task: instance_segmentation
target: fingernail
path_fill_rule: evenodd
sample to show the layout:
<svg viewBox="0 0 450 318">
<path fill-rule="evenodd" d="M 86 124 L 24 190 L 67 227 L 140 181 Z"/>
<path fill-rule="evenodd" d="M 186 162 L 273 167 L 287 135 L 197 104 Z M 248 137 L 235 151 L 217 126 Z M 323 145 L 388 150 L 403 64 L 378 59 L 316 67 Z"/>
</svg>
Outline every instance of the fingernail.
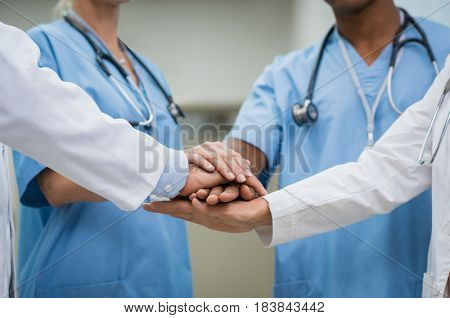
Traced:
<svg viewBox="0 0 450 318">
<path fill-rule="evenodd" d="M 209 165 L 211 166 L 208 166 L 208 171 L 211 172 L 215 171 L 215 167 L 213 165 Z"/>
<path fill-rule="evenodd" d="M 245 182 L 246 180 L 245 176 L 243 174 L 239 174 L 237 178 L 238 181 L 241 182 Z"/>
<path fill-rule="evenodd" d="M 232 180 L 236 177 L 235 176 L 233 173 L 229 172 L 226 174 L 228 179 Z"/>
<path fill-rule="evenodd" d="M 252 171 L 249 169 L 245 169 L 244 172 L 246 176 L 250 176 L 249 177 L 253 175 Z"/>
</svg>

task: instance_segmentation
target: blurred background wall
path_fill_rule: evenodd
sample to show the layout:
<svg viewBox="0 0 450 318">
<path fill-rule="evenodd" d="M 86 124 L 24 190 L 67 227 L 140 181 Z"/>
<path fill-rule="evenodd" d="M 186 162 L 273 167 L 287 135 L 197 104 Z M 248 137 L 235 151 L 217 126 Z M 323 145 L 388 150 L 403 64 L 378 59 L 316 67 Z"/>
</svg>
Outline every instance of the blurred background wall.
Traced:
<svg viewBox="0 0 450 318">
<path fill-rule="evenodd" d="M 320 40 L 333 21 L 332 11 L 320 0 L 133 0 L 123 8 L 120 32 L 123 40 L 136 50 L 154 61 L 164 72 L 170 83 L 176 99 L 188 113 L 187 121 L 197 127 L 202 123 L 231 123 L 254 81 L 266 65 L 270 63 L 274 56 L 305 47 Z M 212 232 L 190 224 L 189 230 L 196 297 L 270 297 L 273 278 L 273 250 L 263 248 L 255 234 L 231 235 Z M 27 30 L 35 24 L 48 22 L 52 18 L 51 11 L 57 0 L 0 0 L 0 21 Z M 408 9 L 414 15 L 427 16 L 450 26 L 450 5 L 438 10 L 449 0 L 397 0 L 399 5 Z M 197 140 L 187 140 L 188 145 L 195 144 Z"/>
</svg>

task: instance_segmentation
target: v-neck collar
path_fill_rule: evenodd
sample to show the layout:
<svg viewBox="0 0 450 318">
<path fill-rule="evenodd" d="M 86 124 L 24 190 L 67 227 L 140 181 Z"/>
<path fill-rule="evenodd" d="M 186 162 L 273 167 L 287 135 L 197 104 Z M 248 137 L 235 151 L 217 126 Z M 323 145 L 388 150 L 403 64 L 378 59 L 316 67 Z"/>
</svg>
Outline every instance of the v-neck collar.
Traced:
<svg viewBox="0 0 450 318">
<path fill-rule="evenodd" d="M 116 59 L 116 58 L 97 33 L 79 14 L 72 9 L 68 11 L 67 15 L 72 19 L 73 19 L 78 23 L 90 34 L 87 34 L 93 37 L 93 38 L 101 48 L 106 53 Z M 133 68 L 136 70 L 136 66 L 137 64 L 135 60 L 132 55 L 127 53 L 127 50 L 119 40 L 119 44 L 123 49 L 125 54 L 127 54 Z M 139 76 L 136 71 L 136 75 L 138 80 L 137 86 L 147 95 L 146 90 Z M 129 76 L 130 75 L 128 70 L 126 68 L 125 70 Z"/>
<path fill-rule="evenodd" d="M 355 67 L 356 72 L 363 77 L 364 74 L 373 76 L 383 71 L 387 71 L 389 67 L 389 63 L 393 48 L 393 41 L 387 44 L 379 55 L 370 65 L 366 63 L 364 59 L 350 42 L 344 37 L 340 34 L 338 29 L 336 25 L 335 30 L 335 36 L 338 42 L 338 36 L 342 39 L 344 44 L 347 49 L 350 58 Z M 405 18 L 403 12 L 399 9 L 400 19 L 400 24 L 403 25 Z"/>
<path fill-rule="evenodd" d="M 364 74 L 369 75 L 379 74 L 384 72 L 387 73 L 389 65 L 390 57 L 392 54 L 393 47 L 393 43 L 391 42 L 383 48 L 382 52 L 377 57 L 370 65 L 366 63 L 362 57 L 359 53 L 354 47 L 346 38 L 339 34 L 336 27 L 335 35 L 336 37 L 336 41 L 339 41 L 338 37 L 341 38 L 348 52 L 351 61 L 354 65 L 354 68 L 359 75 L 364 76 Z"/>
</svg>

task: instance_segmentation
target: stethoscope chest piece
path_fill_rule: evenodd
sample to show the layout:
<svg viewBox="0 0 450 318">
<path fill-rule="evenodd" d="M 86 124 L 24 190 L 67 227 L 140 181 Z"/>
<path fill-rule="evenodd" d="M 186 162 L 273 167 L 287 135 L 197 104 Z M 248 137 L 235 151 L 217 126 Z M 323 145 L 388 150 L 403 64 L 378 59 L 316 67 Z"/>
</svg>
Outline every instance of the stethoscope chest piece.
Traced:
<svg viewBox="0 0 450 318">
<path fill-rule="evenodd" d="M 296 103 L 296 104 L 292 106 L 292 112 L 294 120 L 298 126 L 308 125 L 312 124 L 318 120 L 319 113 L 317 108 L 312 102 L 309 98 L 303 104 L 299 103 Z"/>
<path fill-rule="evenodd" d="M 172 101 L 171 101 L 168 106 L 168 109 L 172 117 L 175 121 L 177 124 L 179 118 L 185 118 L 185 114 L 184 113 L 179 105 Z"/>
</svg>

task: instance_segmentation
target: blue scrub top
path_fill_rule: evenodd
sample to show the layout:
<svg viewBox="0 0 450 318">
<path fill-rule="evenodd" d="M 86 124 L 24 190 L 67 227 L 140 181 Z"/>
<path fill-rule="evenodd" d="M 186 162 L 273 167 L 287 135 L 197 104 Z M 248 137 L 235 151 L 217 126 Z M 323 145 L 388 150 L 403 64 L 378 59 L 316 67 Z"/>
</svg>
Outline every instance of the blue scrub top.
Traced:
<svg viewBox="0 0 450 318">
<path fill-rule="evenodd" d="M 282 188 L 336 165 L 356 160 L 367 144 L 367 127 L 366 116 L 340 50 L 336 34 L 329 40 L 320 69 L 313 100 L 319 111 L 319 120 L 310 127 L 299 127 L 293 122 L 291 106 L 305 98 L 310 76 L 319 50 L 319 45 L 277 58 L 260 76 L 243 106 L 229 136 L 242 139 L 262 150 L 268 158 L 268 171 L 279 169 L 279 187 Z M 428 191 L 397 209 L 392 214 L 377 217 L 333 232 L 287 243 L 276 248 L 276 268 L 273 294 L 277 297 L 421 297 L 422 276 L 426 269 L 428 248 L 431 230 L 431 197 Z M 403 110 L 422 98 L 432 83 L 435 75 L 429 59 L 422 47 L 409 44 L 404 51 L 394 75 L 393 90 L 396 103 Z M 368 66 L 362 61 L 354 67 L 371 106 L 386 76 L 392 48 L 389 44 L 372 65 Z M 450 50 L 450 30 L 444 26 L 425 20 L 420 23 L 426 32 L 441 68 Z M 398 117 L 388 103 L 386 91 L 376 114 L 375 140 L 379 138 Z M 356 50 L 346 41 L 352 63 L 362 60 Z M 408 37 L 417 35 L 412 27 L 408 32 Z"/>
<path fill-rule="evenodd" d="M 15 162 L 21 202 L 19 256 L 19 276 L 20 296 L 25 297 L 192 297 L 192 281 L 185 222 L 162 215 L 152 214 L 140 209 L 132 213 L 123 212 L 110 203 L 75 203 L 56 208 L 50 207 L 36 181 L 36 176 L 46 167 L 16 152 Z M 103 112 L 115 118 L 123 118 L 131 121 L 142 120 L 108 79 L 95 62 L 95 54 L 83 36 L 62 20 L 32 29 L 29 34 L 39 47 L 42 53 L 39 65 L 55 70 L 63 80 L 75 83 L 85 90 L 95 101 Z M 153 129 L 143 129 L 167 147 L 181 149 L 179 129 L 167 109 L 167 100 L 154 81 L 140 65 L 133 61 L 145 92 L 155 104 L 156 121 Z M 107 62 L 109 69 L 117 79 L 121 81 L 125 90 L 143 107 L 138 101 L 138 95 L 129 87 L 116 69 Z M 147 60 L 143 61 L 169 92 L 167 83 L 161 72 Z"/>
</svg>

